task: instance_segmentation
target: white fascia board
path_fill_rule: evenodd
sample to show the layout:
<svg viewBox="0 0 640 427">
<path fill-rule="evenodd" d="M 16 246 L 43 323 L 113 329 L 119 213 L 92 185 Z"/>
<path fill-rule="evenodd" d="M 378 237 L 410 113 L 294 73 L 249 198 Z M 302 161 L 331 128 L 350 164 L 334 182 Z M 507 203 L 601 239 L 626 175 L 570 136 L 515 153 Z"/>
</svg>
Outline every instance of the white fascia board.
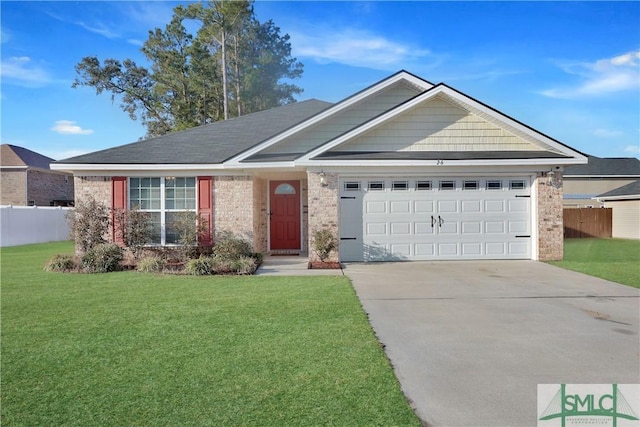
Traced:
<svg viewBox="0 0 640 427">
<path fill-rule="evenodd" d="M 495 118 L 506 125 L 519 131 L 554 148 L 564 154 L 572 156 L 577 161 L 573 162 L 562 161 L 561 164 L 587 164 L 588 158 L 540 133 L 533 130 L 506 116 L 497 113 L 493 110 L 443 85 L 434 88 L 388 112 L 376 118 L 320 147 L 306 154 L 299 159 L 299 164 L 303 164 L 315 157 L 336 147 L 349 141 L 415 107 L 420 104 L 429 100 L 439 94 L 444 94 Z"/>
<path fill-rule="evenodd" d="M 616 179 L 636 179 L 640 178 L 640 175 L 599 175 L 595 174 L 591 175 L 577 175 L 565 174 L 562 179 L 571 179 L 578 178 L 582 179 L 591 178 L 595 178 Z"/>
<path fill-rule="evenodd" d="M 56 170 L 83 171 L 98 171 L 102 170 L 121 171 L 140 171 L 171 170 L 196 170 L 223 169 L 225 168 L 223 164 L 73 164 L 57 163 L 51 165 L 51 169 Z"/>
<path fill-rule="evenodd" d="M 258 145 L 235 156 L 225 162 L 226 165 L 237 166 L 245 159 L 261 151 L 274 145 L 280 141 L 288 137 L 314 125 L 319 122 L 348 108 L 366 98 L 378 92 L 387 88 L 400 81 L 404 80 L 425 90 L 431 89 L 433 85 L 428 84 L 424 81 L 406 72 L 401 72 L 353 96 L 341 101 L 324 111 L 316 115 L 280 134 L 279 134 L 268 140 L 263 142 Z"/>
<path fill-rule="evenodd" d="M 593 197 L 590 199 L 603 203 L 610 201 L 617 201 L 632 200 L 636 200 L 640 199 L 640 194 L 635 194 L 637 195 L 623 195 L 619 196 Z"/>
<path fill-rule="evenodd" d="M 316 167 L 338 167 L 343 166 L 372 167 L 383 168 L 397 166 L 435 167 L 450 166 L 531 166 L 531 165 L 552 167 L 553 166 L 577 164 L 581 163 L 580 159 L 570 158 L 555 158 L 553 159 L 545 158 L 543 159 L 504 159 L 470 160 L 358 160 L 354 161 L 346 160 L 317 160 L 297 161 L 295 166 Z"/>
</svg>

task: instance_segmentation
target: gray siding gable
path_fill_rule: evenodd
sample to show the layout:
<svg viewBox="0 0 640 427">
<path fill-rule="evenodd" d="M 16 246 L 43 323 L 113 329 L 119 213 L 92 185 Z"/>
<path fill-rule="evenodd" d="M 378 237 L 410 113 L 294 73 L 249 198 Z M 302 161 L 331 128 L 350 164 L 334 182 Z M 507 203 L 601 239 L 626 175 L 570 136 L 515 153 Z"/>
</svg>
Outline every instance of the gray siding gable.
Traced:
<svg viewBox="0 0 640 427">
<path fill-rule="evenodd" d="M 62 160 L 58 163 L 73 164 L 219 164 L 311 117 L 333 105 L 327 102 L 311 99 L 223 121 L 217 122 L 162 136 Z"/>
</svg>

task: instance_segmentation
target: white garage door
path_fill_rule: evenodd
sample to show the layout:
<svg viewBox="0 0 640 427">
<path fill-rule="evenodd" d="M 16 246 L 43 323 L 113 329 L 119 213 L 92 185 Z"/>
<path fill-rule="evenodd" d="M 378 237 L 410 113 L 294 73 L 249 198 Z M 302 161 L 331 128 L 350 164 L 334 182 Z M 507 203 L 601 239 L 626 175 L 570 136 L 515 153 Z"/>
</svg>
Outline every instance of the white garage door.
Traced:
<svg viewBox="0 0 640 427">
<path fill-rule="evenodd" d="M 340 256 L 343 261 L 373 261 L 455 259 L 531 259 L 531 214 L 530 181 L 528 177 L 468 178 L 451 178 L 344 178 L 340 180 Z"/>
</svg>

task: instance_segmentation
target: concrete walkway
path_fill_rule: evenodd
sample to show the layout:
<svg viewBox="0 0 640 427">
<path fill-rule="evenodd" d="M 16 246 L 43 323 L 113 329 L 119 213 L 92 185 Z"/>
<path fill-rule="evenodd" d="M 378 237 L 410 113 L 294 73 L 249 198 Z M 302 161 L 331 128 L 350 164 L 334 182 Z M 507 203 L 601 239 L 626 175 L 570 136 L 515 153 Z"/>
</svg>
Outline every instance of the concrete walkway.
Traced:
<svg viewBox="0 0 640 427">
<path fill-rule="evenodd" d="M 537 384 L 640 384 L 639 326 L 640 320 L 640 290 L 533 261 L 487 261 L 447 262 L 428 262 L 345 264 L 344 273 L 351 279 L 378 338 L 384 346 L 404 392 L 425 424 L 431 426 L 536 426 L 538 421 Z"/>
<path fill-rule="evenodd" d="M 308 256 L 265 256 L 262 264 L 254 274 L 259 275 L 286 276 L 310 276 L 333 275 L 343 275 L 343 271 L 340 269 L 308 269 Z"/>
</svg>

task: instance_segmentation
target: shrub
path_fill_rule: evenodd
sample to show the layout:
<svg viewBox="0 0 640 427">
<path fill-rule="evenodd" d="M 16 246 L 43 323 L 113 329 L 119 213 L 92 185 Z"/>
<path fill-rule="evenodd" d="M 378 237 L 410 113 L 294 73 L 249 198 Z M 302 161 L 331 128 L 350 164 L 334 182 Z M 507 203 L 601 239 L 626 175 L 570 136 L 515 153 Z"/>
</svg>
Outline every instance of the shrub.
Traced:
<svg viewBox="0 0 640 427">
<path fill-rule="evenodd" d="M 110 220 L 109 208 L 91 197 L 77 202 L 75 208 L 69 211 L 66 216 L 70 229 L 70 237 L 75 240 L 76 246 L 81 253 L 85 253 L 96 246 L 105 242 L 104 236 L 108 233 Z"/>
<path fill-rule="evenodd" d="M 54 272 L 69 272 L 78 270 L 78 265 L 77 261 L 75 257 L 71 255 L 64 255 L 58 254 L 53 257 L 45 264 L 44 269 L 45 271 Z"/>
<path fill-rule="evenodd" d="M 162 272 L 164 267 L 164 260 L 159 257 L 146 257 L 139 260 L 136 270 L 140 272 L 150 272 L 148 273 L 157 272 Z"/>
<path fill-rule="evenodd" d="M 196 212 L 188 211 L 175 213 L 172 220 L 168 226 L 177 234 L 177 243 L 181 244 L 180 251 L 183 259 L 187 259 L 192 257 L 198 252 L 199 236 L 208 232 L 208 223 L 205 218 L 201 218 Z"/>
<path fill-rule="evenodd" d="M 82 266 L 85 271 L 92 273 L 103 273 L 117 271 L 120 267 L 120 263 L 123 259 L 123 249 L 115 243 L 104 243 L 96 246 L 85 253 L 82 258 Z"/>
<path fill-rule="evenodd" d="M 184 271 L 186 274 L 202 276 L 203 275 L 210 275 L 214 274 L 213 261 L 211 257 L 203 257 L 205 256 L 199 258 L 190 260 L 186 263 Z"/>
<path fill-rule="evenodd" d="M 136 206 L 128 210 L 118 209 L 114 211 L 114 219 L 117 229 L 126 247 L 128 247 L 136 260 L 139 258 L 146 244 L 150 243 L 153 237 L 153 229 L 151 219 L 151 213 L 142 211 Z"/>
<path fill-rule="evenodd" d="M 229 274 L 234 271 L 233 266 L 234 260 L 217 256 L 211 257 L 212 263 L 212 269 L 215 274 Z"/>
<path fill-rule="evenodd" d="M 337 240 L 332 231 L 326 229 L 318 230 L 313 232 L 313 242 L 312 246 L 314 250 L 322 262 L 326 261 L 329 256 L 333 250 L 337 249 Z"/>
<path fill-rule="evenodd" d="M 252 275 L 257 268 L 257 264 L 255 258 L 242 256 L 232 262 L 232 270 L 236 273 L 240 275 Z"/>
<path fill-rule="evenodd" d="M 215 257 L 228 260 L 235 260 L 244 257 L 251 257 L 253 254 L 253 250 L 251 244 L 242 238 L 235 237 L 230 234 L 222 234 L 219 238 L 212 250 Z"/>
</svg>

